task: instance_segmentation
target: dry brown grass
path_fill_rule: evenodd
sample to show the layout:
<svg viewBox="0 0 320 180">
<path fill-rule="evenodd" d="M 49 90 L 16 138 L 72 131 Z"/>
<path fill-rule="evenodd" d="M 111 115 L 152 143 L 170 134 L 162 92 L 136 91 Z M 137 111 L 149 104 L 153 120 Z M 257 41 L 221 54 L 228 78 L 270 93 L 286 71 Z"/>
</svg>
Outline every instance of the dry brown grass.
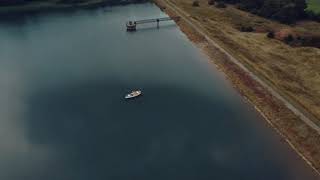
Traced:
<svg viewBox="0 0 320 180">
<path fill-rule="evenodd" d="M 294 26 L 289 26 L 265 19 L 237 9 L 232 6 L 224 9 L 219 9 L 208 5 L 206 0 L 200 0 L 200 7 L 195 8 L 191 6 L 192 0 L 170 0 L 178 5 L 188 13 L 195 20 L 201 23 L 206 29 L 210 33 L 211 37 L 248 67 L 266 80 L 286 96 L 292 98 L 296 104 L 313 114 L 318 124 L 320 123 L 320 49 L 309 47 L 304 47 L 294 48 L 279 41 L 267 38 L 265 33 L 245 33 L 237 31 L 237 26 L 244 24 L 252 26 L 262 32 L 278 29 L 289 28 L 299 32 L 305 32 L 320 33 L 320 24 L 313 22 L 301 22 Z"/>
</svg>

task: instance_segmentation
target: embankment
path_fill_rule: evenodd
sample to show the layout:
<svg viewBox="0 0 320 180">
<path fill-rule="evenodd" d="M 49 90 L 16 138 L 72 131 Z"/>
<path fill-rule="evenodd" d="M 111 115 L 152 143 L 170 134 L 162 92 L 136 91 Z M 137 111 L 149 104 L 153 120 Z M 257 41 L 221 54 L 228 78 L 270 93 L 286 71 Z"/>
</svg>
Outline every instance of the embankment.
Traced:
<svg viewBox="0 0 320 180">
<path fill-rule="evenodd" d="M 213 41 L 212 34 L 208 33 L 199 25 L 193 19 L 188 13 L 180 8 L 178 3 L 174 4 L 170 1 L 164 0 L 155 0 L 155 3 L 170 16 L 182 16 L 181 21 L 177 22 L 182 31 L 189 37 L 189 39 L 197 45 L 227 76 L 239 92 L 251 103 L 255 106 L 255 107 L 269 123 L 287 142 L 319 175 L 320 167 L 320 142 L 319 127 L 311 121 L 308 117 L 304 116 L 303 112 L 296 108 L 288 101 L 272 88 L 268 86 L 268 83 L 264 82 L 252 72 L 250 71 L 242 64 L 223 48 Z M 227 41 L 224 45 L 228 45 Z"/>
</svg>

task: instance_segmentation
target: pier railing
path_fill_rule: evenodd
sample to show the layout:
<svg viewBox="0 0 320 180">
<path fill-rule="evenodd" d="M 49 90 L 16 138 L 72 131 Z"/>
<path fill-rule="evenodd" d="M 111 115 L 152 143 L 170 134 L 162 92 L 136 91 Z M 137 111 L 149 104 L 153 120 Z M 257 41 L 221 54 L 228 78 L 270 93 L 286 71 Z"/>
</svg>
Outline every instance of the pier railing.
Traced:
<svg viewBox="0 0 320 180">
<path fill-rule="evenodd" d="M 179 17 L 162 17 L 164 18 L 160 18 L 146 19 L 134 21 L 130 21 L 126 23 L 127 31 L 136 31 L 136 26 L 139 24 L 153 23 L 157 23 L 157 28 L 159 28 L 161 20 L 162 21 L 170 21 L 172 20 L 177 21 L 181 18 Z"/>
</svg>

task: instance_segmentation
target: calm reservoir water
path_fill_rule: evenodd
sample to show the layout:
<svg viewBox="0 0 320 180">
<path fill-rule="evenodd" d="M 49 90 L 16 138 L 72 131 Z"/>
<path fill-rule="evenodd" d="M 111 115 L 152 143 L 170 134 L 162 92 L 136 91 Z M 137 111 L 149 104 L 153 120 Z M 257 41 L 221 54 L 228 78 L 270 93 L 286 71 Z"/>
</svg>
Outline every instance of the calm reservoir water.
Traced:
<svg viewBox="0 0 320 180">
<path fill-rule="evenodd" d="M 202 53 L 191 44 L 173 22 L 162 23 L 160 30 L 153 25 L 140 26 L 136 33 L 126 33 L 124 24 L 127 20 L 166 16 L 152 3 L 94 10 L 38 15 L 14 21 L 0 22 L 0 180 L 7 180 L 180 180 L 216 179 L 221 180 L 313 180 L 318 179 L 313 172 L 265 122 L 252 107 L 245 102 L 232 87 L 226 79 Z M 124 101 L 124 95 L 134 89 L 141 89 L 145 95 L 131 101 Z"/>
</svg>

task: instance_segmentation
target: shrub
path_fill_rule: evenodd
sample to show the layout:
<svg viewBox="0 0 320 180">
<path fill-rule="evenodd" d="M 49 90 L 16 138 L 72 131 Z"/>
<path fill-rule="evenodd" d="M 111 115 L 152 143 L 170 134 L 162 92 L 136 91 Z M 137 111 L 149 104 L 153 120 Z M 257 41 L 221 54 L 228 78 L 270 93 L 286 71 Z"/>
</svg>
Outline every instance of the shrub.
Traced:
<svg viewBox="0 0 320 180">
<path fill-rule="evenodd" d="M 215 7 L 220 8 L 226 8 L 226 6 L 224 2 L 216 2 L 215 5 Z"/>
<path fill-rule="evenodd" d="M 215 0 L 208 0 L 208 5 L 214 5 L 215 4 Z"/>
<path fill-rule="evenodd" d="M 307 13 L 307 17 L 312 20 L 314 20 L 320 22 L 320 13 L 317 14 L 312 11 L 309 10 L 305 13 Z"/>
<path fill-rule="evenodd" d="M 275 36 L 274 32 L 272 31 L 271 31 L 267 33 L 267 37 L 270 38 L 274 38 Z"/>
<path fill-rule="evenodd" d="M 200 6 L 199 1 L 195 0 L 194 2 L 193 0 L 192 6 L 195 7 L 199 7 Z"/>
<path fill-rule="evenodd" d="M 241 32 L 253 32 L 254 30 L 255 29 L 251 26 L 241 26 L 240 29 Z"/>
<path fill-rule="evenodd" d="M 290 34 L 284 38 L 284 41 L 287 43 L 289 43 L 293 41 L 294 39 L 292 35 Z"/>
</svg>

